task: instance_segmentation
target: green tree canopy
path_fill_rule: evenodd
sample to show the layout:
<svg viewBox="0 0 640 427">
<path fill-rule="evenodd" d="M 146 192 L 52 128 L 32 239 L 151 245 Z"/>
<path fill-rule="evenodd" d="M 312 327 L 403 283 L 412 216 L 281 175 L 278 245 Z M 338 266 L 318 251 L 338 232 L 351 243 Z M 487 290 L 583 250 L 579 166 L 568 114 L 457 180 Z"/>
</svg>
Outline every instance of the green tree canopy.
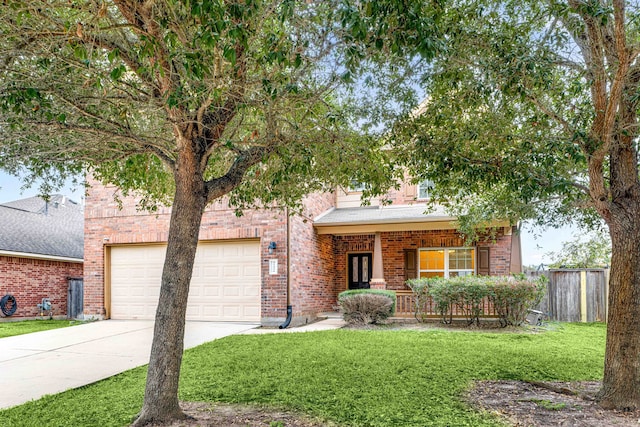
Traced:
<svg viewBox="0 0 640 427">
<path fill-rule="evenodd" d="M 607 351 L 601 401 L 605 407 L 640 408 L 640 365 L 636 362 L 640 349 L 640 216 L 640 182 L 638 178 L 638 104 L 640 100 L 640 48 L 638 2 L 617 0 L 518 1 L 479 0 L 474 2 L 458 1 L 448 8 L 442 25 L 447 28 L 446 46 L 432 64 L 425 68 L 424 82 L 428 96 L 420 111 L 398 125 L 394 137 L 398 153 L 418 179 L 431 179 L 435 184 L 435 200 L 447 201 L 469 229 L 495 216 L 510 219 L 513 223 L 525 219 L 558 225 L 574 219 L 587 224 L 605 220 L 612 239 L 612 249 Z"/>
<path fill-rule="evenodd" d="M 594 232 L 586 235 L 575 235 L 571 240 L 563 242 L 562 247 L 558 252 L 550 252 L 545 255 L 553 260 L 549 267 L 552 268 L 599 268 L 608 267 L 611 262 L 611 242 L 609 236 L 605 233 Z"/>
<path fill-rule="evenodd" d="M 353 178 L 371 183 L 370 192 L 380 192 L 395 176 L 396 167 L 380 149 L 376 131 L 412 101 L 405 83 L 415 57 L 430 57 L 438 50 L 439 2 L 325 0 L 321 1 L 269 0 L 6 0 L 0 4 L 0 166 L 13 171 L 24 168 L 35 176 L 63 176 L 86 168 L 98 179 L 118 185 L 124 191 L 143 192 L 142 205 L 149 207 L 160 201 L 173 206 L 144 405 L 136 424 L 182 417 L 177 398 L 187 298 L 201 217 L 207 203 L 230 193 L 236 206 L 279 203 L 294 204 L 303 194 L 339 184 L 345 185 Z"/>
</svg>

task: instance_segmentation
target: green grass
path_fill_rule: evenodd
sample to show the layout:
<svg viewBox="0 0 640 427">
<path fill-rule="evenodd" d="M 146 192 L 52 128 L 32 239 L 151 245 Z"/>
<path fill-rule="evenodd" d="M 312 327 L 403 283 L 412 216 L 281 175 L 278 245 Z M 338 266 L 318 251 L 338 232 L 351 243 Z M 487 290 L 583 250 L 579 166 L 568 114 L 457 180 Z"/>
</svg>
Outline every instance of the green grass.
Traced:
<svg viewBox="0 0 640 427">
<path fill-rule="evenodd" d="M 8 337 L 36 332 L 53 329 L 61 328 L 73 325 L 78 323 L 77 321 L 63 320 L 24 320 L 26 321 L 6 322 L 0 322 L 0 338 Z"/>
<path fill-rule="evenodd" d="M 341 330 L 309 333 L 233 336 L 206 344 L 186 352 L 183 364 L 180 399 L 194 401 L 252 403 L 295 410 L 348 426 L 502 426 L 494 416 L 473 411 L 460 401 L 460 397 L 475 379 L 555 380 L 560 381 L 601 379 L 606 327 L 599 324 L 565 324 L 542 334 L 523 334 L 431 331 L 375 331 Z M 0 426 L 123 426 L 129 424 L 142 404 L 145 369 L 139 368 L 95 384 L 43 399 L 0 412 Z"/>
</svg>

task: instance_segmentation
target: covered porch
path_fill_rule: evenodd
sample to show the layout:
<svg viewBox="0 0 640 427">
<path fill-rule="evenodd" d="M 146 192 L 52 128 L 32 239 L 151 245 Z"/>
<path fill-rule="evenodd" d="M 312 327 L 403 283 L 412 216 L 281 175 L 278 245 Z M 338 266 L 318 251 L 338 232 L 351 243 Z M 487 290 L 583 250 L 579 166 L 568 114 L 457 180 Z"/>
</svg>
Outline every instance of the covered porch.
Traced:
<svg viewBox="0 0 640 427">
<path fill-rule="evenodd" d="M 318 235 L 332 235 L 335 270 L 334 281 L 337 293 L 349 289 L 369 288 L 395 290 L 397 297 L 396 315 L 402 317 L 413 317 L 415 309 L 411 291 L 405 283 L 409 279 L 420 277 L 451 277 L 475 274 L 482 275 L 503 275 L 521 271 L 519 237 L 508 223 L 495 223 L 497 233 L 493 236 L 482 239 L 469 246 L 458 231 L 455 219 L 438 210 L 426 213 L 427 205 L 413 205 L 332 209 L 314 221 L 314 226 Z M 487 300 L 484 310 L 487 316 L 494 314 Z M 434 306 L 428 309 L 436 318 L 437 314 Z"/>
</svg>

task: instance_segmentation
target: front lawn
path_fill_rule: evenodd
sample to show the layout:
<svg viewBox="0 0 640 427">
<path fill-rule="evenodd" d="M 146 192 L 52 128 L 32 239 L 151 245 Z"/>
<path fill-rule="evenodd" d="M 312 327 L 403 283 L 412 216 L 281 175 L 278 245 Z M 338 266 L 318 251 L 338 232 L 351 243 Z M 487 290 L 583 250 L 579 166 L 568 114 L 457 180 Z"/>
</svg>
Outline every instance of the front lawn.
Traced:
<svg viewBox="0 0 640 427">
<path fill-rule="evenodd" d="M 70 326 L 78 323 L 77 321 L 63 320 L 26 320 L 22 321 L 0 322 L 0 338 L 31 333 Z"/>
<path fill-rule="evenodd" d="M 539 334 L 430 331 L 377 331 L 341 330 L 309 333 L 232 336 L 187 351 L 184 357 L 180 396 L 181 400 L 257 404 L 291 409 L 348 426 L 502 426 L 492 415 L 473 412 L 459 398 L 475 379 L 514 379 L 548 381 L 592 380 L 601 378 L 606 327 L 600 324 L 564 324 L 551 331 Z M 141 406 L 144 384 L 145 368 L 138 368 L 89 386 L 45 398 L 0 412 L 2 423 L 13 426 L 123 426 L 129 423 Z"/>
</svg>

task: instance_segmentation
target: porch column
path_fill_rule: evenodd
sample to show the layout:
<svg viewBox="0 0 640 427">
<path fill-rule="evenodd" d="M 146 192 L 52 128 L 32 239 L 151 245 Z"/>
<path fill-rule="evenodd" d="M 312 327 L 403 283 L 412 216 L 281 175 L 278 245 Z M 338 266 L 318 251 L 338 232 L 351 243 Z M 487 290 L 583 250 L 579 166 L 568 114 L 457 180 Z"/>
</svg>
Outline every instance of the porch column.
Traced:
<svg viewBox="0 0 640 427">
<path fill-rule="evenodd" d="M 384 278 L 383 267 L 383 260 L 381 242 L 380 233 L 376 233 L 375 235 L 373 257 L 372 273 L 372 277 L 370 281 L 370 288 L 375 289 L 386 289 L 386 282 Z"/>
</svg>

